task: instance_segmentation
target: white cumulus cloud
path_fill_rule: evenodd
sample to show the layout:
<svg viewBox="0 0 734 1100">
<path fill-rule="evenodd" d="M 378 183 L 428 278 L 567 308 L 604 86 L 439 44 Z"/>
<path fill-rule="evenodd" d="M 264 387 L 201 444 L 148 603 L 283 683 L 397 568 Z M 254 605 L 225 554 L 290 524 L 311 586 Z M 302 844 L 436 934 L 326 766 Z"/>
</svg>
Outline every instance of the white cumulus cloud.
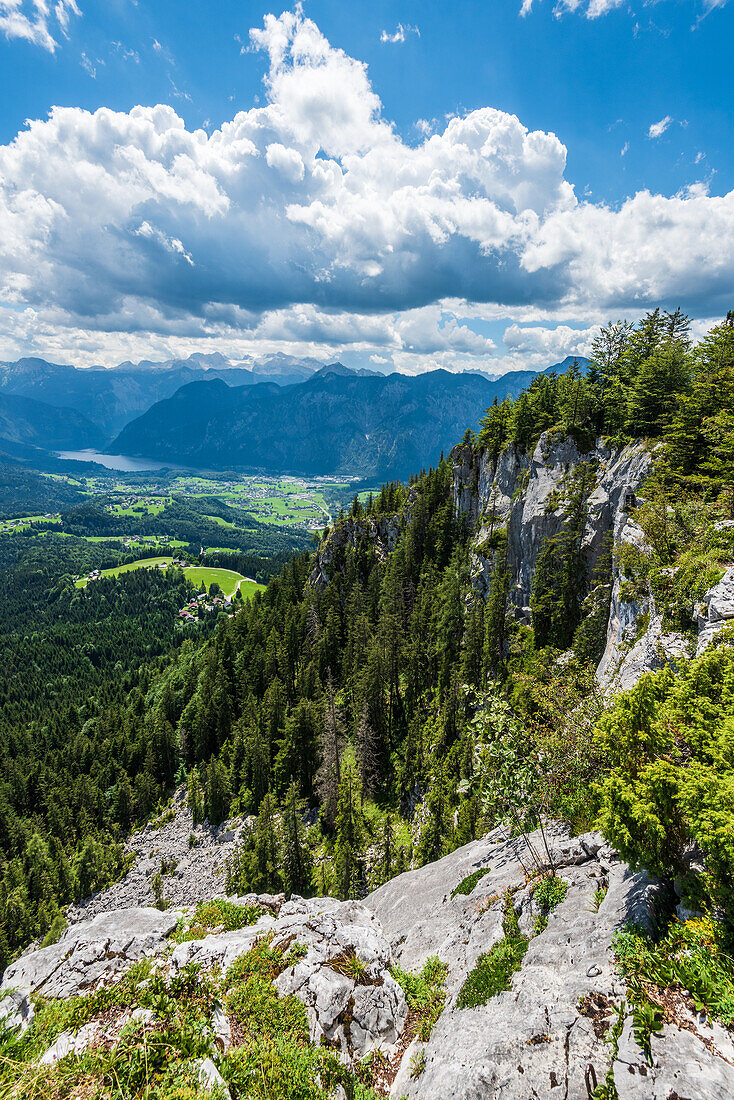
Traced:
<svg viewBox="0 0 734 1100">
<path fill-rule="evenodd" d="M 565 176 L 566 150 L 558 135 L 528 129 L 516 116 L 485 106 L 427 130 L 417 145 L 406 144 L 386 117 L 363 63 L 334 48 L 299 8 L 264 20 L 251 34 L 251 45 L 268 56 L 264 103 L 238 113 L 215 131 L 190 130 L 171 106 L 135 107 L 128 112 L 58 107 L 0 148 L 0 337 L 10 346 L 95 348 L 99 358 L 138 346 L 191 348 L 191 342 L 252 355 L 258 348 L 323 357 L 337 348 L 389 349 L 390 361 L 409 371 L 432 365 L 487 364 L 495 345 L 472 329 L 469 316 L 537 320 L 551 315 L 596 323 L 600 316 L 668 302 L 707 318 L 727 307 L 734 278 L 734 193 L 715 197 L 698 185 L 671 197 L 641 191 L 616 208 L 579 200 Z"/>
<path fill-rule="evenodd" d="M 513 324 L 504 330 L 503 341 L 506 347 L 512 351 L 531 353 L 534 362 L 538 359 L 550 363 L 555 359 L 569 355 L 588 356 L 594 336 L 599 332 L 599 326 L 582 329 L 575 329 L 563 324 L 555 327 L 533 326 L 522 326 Z"/>
</svg>

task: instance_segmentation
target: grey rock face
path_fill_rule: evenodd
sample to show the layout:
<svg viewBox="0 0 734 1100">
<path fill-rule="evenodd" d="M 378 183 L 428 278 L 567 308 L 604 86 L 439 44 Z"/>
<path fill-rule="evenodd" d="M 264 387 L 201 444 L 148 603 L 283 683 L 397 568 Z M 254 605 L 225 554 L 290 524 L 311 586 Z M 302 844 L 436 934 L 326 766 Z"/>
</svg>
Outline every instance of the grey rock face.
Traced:
<svg viewBox="0 0 734 1100">
<path fill-rule="evenodd" d="M 606 695 L 610 696 L 634 687 L 643 674 L 662 669 L 692 655 L 690 642 L 682 633 L 663 630 L 663 617 L 651 595 L 641 603 L 624 599 L 622 594 L 625 579 L 620 560 L 620 547 L 630 545 L 643 553 L 649 552 L 642 529 L 622 511 L 615 524 L 614 535 L 613 584 L 605 650 L 597 668 L 597 678 Z M 639 630 L 643 616 L 648 617 L 643 629 Z"/>
<path fill-rule="evenodd" d="M 337 555 L 347 546 L 355 549 L 361 538 L 366 538 L 375 551 L 379 561 L 385 561 L 394 548 L 398 538 L 410 517 L 416 494 L 415 490 L 411 490 L 405 507 L 402 512 L 391 517 L 382 516 L 376 519 L 372 516 L 366 516 L 359 520 L 348 517 L 345 522 L 335 529 L 317 552 L 314 566 L 308 579 L 308 584 L 317 587 L 325 587 L 328 583 L 332 565 Z"/>
<path fill-rule="evenodd" d="M 631 920 L 651 925 L 660 889 L 644 873 L 632 873 L 595 833 L 571 839 L 562 829 L 550 827 L 545 836 L 558 874 L 569 884 L 566 897 L 550 915 L 545 930 L 532 937 L 520 971 L 513 976 L 511 989 L 474 1008 L 456 1009 L 458 991 L 480 955 L 502 936 L 503 895 L 509 888 L 522 931 L 532 934 L 535 911 L 525 872 L 548 860 L 543 839 L 537 832 L 526 843 L 498 832 L 468 845 L 432 865 L 399 876 L 366 898 L 385 928 L 400 965 L 416 969 L 433 953 L 449 964 L 447 1005 L 423 1051 L 425 1069 L 412 1080 L 407 1062 L 419 1043 L 406 1051 L 391 1095 L 426 1100 L 525 1100 L 529 1097 L 588 1100 L 587 1080 L 603 1081 L 613 1053 L 604 1038 L 627 991 L 614 966 L 611 945 L 613 933 Z M 697 1038 L 672 1027 L 670 1039 L 661 1042 L 656 1075 L 646 1081 L 657 1090 L 630 1092 L 635 1073 L 622 1068 L 623 1047 L 614 1068 L 620 1097 L 693 1097 L 734 1095 L 734 1068 Z M 467 897 L 450 893 L 471 871 L 490 867 Z M 597 910 L 597 890 L 601 887 L 609 888 Z M 728 1036 L 719 1049 L 728 1058 Z M 636 1088 L 645 1087 L 641 1067 Z M 635 1047 L 638 1066 L 643 1062 L 641 1052 Z"/>
<path fill-rule="evenodd" d="M 171 952 L 169 936 L 185 913 L 136 908 L 105 913 L 70 927 L 58 944 L 28 953 L 6 970 L 2 988 L 7 993 L 0 1003 L 10 1026 L 26 1028 L 33 1014 L 28 995 L 64 998 L 83 993 L 118 979 L 130 965 L 144 957 L 155 958 L 163 969 L 173 974 L 193 961 L 206 969 L 216 967 L 225 970 L 240 956 L 250 950 L 262 935 L 271 934 L 275 946 L 287 947 L 296 942 L 307 949 L 304 956 L 275 980 L 280 995 L 293 994 L 303 1001 L 308 1015 L 312 1041 L 335 1043 L 348 1060 L 358 1059 L 375 1049 L 391 1054 L 402 1033 L 408 1012 L 403 991 L 388 972 L 393 960 L 390 946 L 374 913 L 359 902 L 294 898 L 282 905 L 282 897 L 254 896 L 233 901 L 255 902 L 266 910 L 257 923 L 237 931 L 216 933 L 175 946 Z M 92 1025 L 76 1034 L 64 1033 L 43 1057 L 47 1064 L 86 1048 L 94 1038 Z M 216 1005 L 211 1029 L 225 1050 L 231 1042 L 231 1027 L 223 1006 Z M 128 1017 L 148 1022 L 145 1012 Z"/>
<path fill-rule="evenodd" d="M 181 911 L 162 912 L 152 908 L 136 908 L 101 914 L 90 921 L 67 928 L 58 943 L 22 956 L 6 969 L 0 990 L 12 989 L 24 995 L 41 993 L 46 997 L 64 998 L 78 994 L 115 979 L 135 962 L 159 952 L 181 916 Z"/>
<path fill-rule="evenodd" d="M 645 535 L 630 517 L 629 508 L 637 503 L 637 493 L 648 474 L 654 456 L 639 444 L 613 449 L 599 441 L 594 449 L 583 455 L 569 438 L 551 445 L 543 435 L 532 456 L 518 454 L 511 446 L 501 453 L 495 469 L 485 454 L 466 446 L 454 449 L 454 501 L 458 515 L 464 515 L 475 531 L 471 561 L 472 582 L 483 599 L 487 597 L 494 567 L 494 553 L 486 549 L 494 532 L 506 528 L 508 541 L 508 564 L 512 577 L 509 600 L 519 621 L 531 624 L 530 600 L 538 555 L 545 540 L 556 535 L 563 525 L 563 486 L 574 469 L 584 462 L 594 464 L 594 485 L 587 499 L 587 517 L 583 541 L 590 576 L 610 534 L 614 545 L 611 601 L 605 650 L 597 669 L 597 680 L 607 696 L 633 687 L 645 672 L 654 671 L 691 655 L 689 642 L 682 634 L 663 630 L 663 620 L 650 597 L 640 604 L 623 598 L 624 579 L 618 550 L 625 543 L 645 552 Z M 734 599 L 734 583 L 714 601 L 715 610 L 728 610 Z M 639 627 L 642 616 L 648 616 L 643 631 Z M 721 626 L 711 626 L 707 630 L 715 633 Z"/>
<path fill-rule="evenodd" d="M 501 453 L 495 469 L 485 453 L 475 453 L 470 446 L 454 449 L 454 502 L 458 516 L 464 516 L 474 529 L 473 579 L 479 593 L 486 596 L 492 569 L 492 559 L 481 554 L 481 546 L 494 531 L 506 526 L 508 537 L 508 563 L 513 579 L 510 599 L 521 615 L 529 607 L 537 556 L 545 539 L 558 533 L 562 524 L 562 509 L 557 499 L 570 472 L 582 462 L 594 463 L 595 484 L 588 498 L 588 518 L 583 540 L 591 570 L 603 548 L 605 536 L 617 527 L 649 470 L 652 455 L 642 447 L 634 445 L 613 449 L 599 441 L 592 451 L 583 455 L 570 439 L 550 445 L 544 435 L 531 456 L 521 454 L 510 446 Z"/>
<path fill-rule="evenodd" d="M 710 645 L 718 633 L 728 627 L 734 626 L 734 566 L 727 570 L 721 581 L 707 592 L 704 598 L 698 619 L 699 632 L 697 648 L 697 655 L 701 655 Z"/>
<path fill-rule="evenodd" d="M 52 1064 L 66 1057 L 72 1053 L 79 1055 L 85 1052 L 92 1043 L 99 1032 L 99 1025 L 93 1021 L 82 1026 L 76 1034 L 66 1031 L 62 1032 L 54 1043 L 42 1056 L 40 1060 L 40 1064 Z"/>
<path fill-rule="evenodd" d="M 734 1045 L 729 1034 L 719 1026 L 698 1026 L 692 1016 L 689 1022 L 690 1030 L 665 1025 L 662 1032 L 651 1036 L 652 1065 L 649 1065 L 634 1039 L 631 1019 L 625 1022 L 613 1068 L 615 1082 L 620 1100 L 668 1100 L 676 1096 L 690 1100 L 728 1100 L 734 1093 Z M 705 1045 L 707 1041 L 719 1053 L 713 1054 Z"/>
<path fill-rule="evenodd" d="M 281 908 L 277 918 L 267 915 L 254 925 L 234 932 L 213 934 L 201 940 L 184 943 L 175 948 L 171 957 L 171 968 L 176 970 L 194 962 L 208 968 L 215 965 L 225 969 L 240 955 L 248 951 L 265 932 L 272 933 L 274 946 L 295 942 L 307 948 L 306 955 L 276 979 L 275 986 L 282 995 L 295 994 L 307 1008 L 312 1041 L 337 1043 L 348 1058 L 359 1058 L 375 1049 L 389 1051 L 400 1038 L 407 1013 L 404 994 L 388 971 L 393 961 L 389 944 L 373 913 L 359 902 L 342 902 L 326 899 L 293 899 Z M 350 959 L 358 959 L 359 977 L 350 967 Z"/>
<path fill-rule="evenodd" d="M 214 1063 L 209 1057 L 200 1061 L 198 1072 L 198 1080 L 203 1092 L 208 1094 L 213 1093 L 225 1100 L 229 1100 L 230 1094 L 225 1082 Z"/>
<path fill-rule="evenodd" d="M 657 671 L 669 665 L 675 666 L 677 662 L 692 656 L 692 645 L 682 633 L 663 630 L 663 616 L 656 608 L 654 599 L 650 596 L 646 603 L 648 622 L 646 628 L 630 648 L 624 633 L 619 628 L 624 612 L 614 616 L 615 601 L 613 596 L 613 614 L 610 618 L 610 631 L 615 635 L 610 639 L 608 634 L 607 648 L 597 671 L 597 677 L 608 695 L 631 689 L 645 673 Z M 636 632 L 639 615 L 635 614 L 629 623 Z M 637 605 L 620 604 L 630 610 Z"/>
</svg>

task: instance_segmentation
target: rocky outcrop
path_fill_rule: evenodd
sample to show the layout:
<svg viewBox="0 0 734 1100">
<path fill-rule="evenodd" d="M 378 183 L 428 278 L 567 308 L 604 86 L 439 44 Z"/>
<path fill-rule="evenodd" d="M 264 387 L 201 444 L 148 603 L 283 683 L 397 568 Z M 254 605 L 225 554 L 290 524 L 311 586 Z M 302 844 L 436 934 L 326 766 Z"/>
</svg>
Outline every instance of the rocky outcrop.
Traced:
<svg viewBox="0 0 734 1100">
<path fill-rule="evenodd" d="M 485 452 L 466 444 L 454 450 L 454 501 L 457 513 L 470 523 L 475 533 L 471 548 L 471 576 L 475 588 L 486 600 L 494 567 L 494 550 L 498 531 L 506 532 L 508 563 L 512 578 L 509 599 L 516 618 L 529 625 L 531 621 L 530 600 L 538 555 L 545 540 L 557 534 L 563 525 L 564 495 L 569 476 L 584 462 L 593 470 L 593 484 L 586 501 L 587 513 L 583 538 L 587 575 L 590 579 L 609 538 L 613 546 L 610 606 L 604 651 L 597 668 L 597 679 L 607 697 L 634 686 L 644 673 L 654 671 L 692 655 L 690 641 L 681 633 L 664 630 L 662 615 L 651 596 L 641 600 L 627 598 L 620 550 L 626 543 L 645 553 L 645 535 L 633 519 L 632 509 L 638 502 L 638 493 L 649 472 L 653 456 L 641 443 L 612 449 L 599 440 L 591 451 L 582 454 L 570 439 L 551 442 L 543 435 L 531 457 L 508 447 L 501 453 L 495 467 Z M 722 614 L 729 605 L 726 590 L 713 599 L 713 615 Z M 721 620 L 715 619 L 705 628 L 704 639 L 714 635 Z"/>
<path fill-rule="evenodd" d="M 698 609 L 697 620 L 699 632 L 697 647 L 697 655 L 701 655 L 711 644 L 717 634 L 728 627 L 734 626 L 734 566 L 728 569 L 719 583 L 708 591 Z"/>
<path fill-rule="evenodd" d="M 135 908 L 111 911 L 68 928 L 57 943 L 25 954 L 7 968 L 0 989 L 12 989 L 25 996 L 39 994 L 51 998 L 64 998 L 78 994 L 115 979 L 133 963 L 156 954 L 166 946 L 168 936 L 174 931 L 182 914 L 175 910 L 162 912 L 154 908 Z"/>
<path fill-rule="evenodd" d="M 625 995 L 625 985 L 615 968 L 611 947 L 613 933 L 631 921 L 651 926 L 660 892 L 644 873 L 632 873 L 595 833 L 572 839 L 562 830 L 551 828 L 546 837 L 557 873 L 569 884 L 566 896 L 548 918 L 547 927 L 532 938 L 519 972 L 513 976 L 511 989 L 494 996 L 483 1006 L 459 1009 L 456 1005 L 459 990 L 479 957 L 501 938 L 504 898 L 509 890 L 523 932 L 532 933 L 535 913 L 528 873 L 549 862 L 541 835 L 511 839 L 500 830 L 457 851 L 434 864 L 399 876 L 365 899 L 385 928 L 397 960 L 404 968 L 418 968 L 434 953 L 449 964 L 447 1005 L 418 1061 L 425 1066 L 416 1077 L 416 1042 L 400 1066 L 391 1095 L 426 1100 L 489 1100 L 526 1100 L 530 1097 L 588 1100 L 595 1084 L 603 1081 L 611 1063 L 620 1100 L 669 1100 L 673 1095 L 694 1100 L 721 1100 L 734 1094 L 734 1062 L 731 1038 L 722 1028 L 703 1027 L 693 1015 L 654 1038 L 652 1066 L 635 1043 L 628 1019 L 615 1055 L 607 1039 Z M 468 896 L 450 894 L 465 876 L 479 869 L 488 870 Z"/>
<path fill-rule="evenodd" d="M 233 899 L 262 909 L 256 923 L 232 932 L 219 928 L 196 940 L 179 942 L 169 934 L 192 910 L 162 913 L 148 908 L 111 911 L 73 925 L 56 945 L 28 953 L 7 970 L 0 991 L 0 1018 L 19 1031 L 33 1026 L 32 997 L 69 997 L 115 981 L 136 961 L 146 957 L 169 979 L 191 964 L 221 973 L 263 937 L 284 951 L 301 944 L 297 957 L 274 981 L 279 995 L 296 995 L 306 1007 L 312 1041 L 334 1047 L 352 1066 L 372 1051 L 380 1051 L 383 1081 L 392 1082 L 391 1097 L 427 1100 L 528 1100 L 586 1100 L 611 1069 L 620 1100 L 723 1099 L 734 1095 L 734 1046 L 729 1032 L 689 1011 L 682 997 L 675 1013 L 651 1039 L 651 1061 L 638 1047 L 625 1004 L 627 989 L 615 966 L 612 945 L 615 932 L 631 921 L 651 929 L 664 897 L 661 887 L 642 872 L 632 872 L 595 832 L 572 838 L 564 828 L 549 822 L 544 833 L 511 838 L 502 827 L 430 865 L 398 876 L 360 902 L 263 896 Z M 509 989 L 472 1008 L 457 1008 L 458 993 L 477 960 L 502 938 L 506 905 L 512 905 L 530 945 Z M 100 1043 L 110 1050 L 130 1024 L 150 1030 L 160 1026 L 154 1006 L 100 1014 L 77 1030 L 65 1030 L 38 1058 L 46 1066 Z M 392 966 L 417 972 L 433 954 L 447 964 L 446 1005 L 426 1044 L 420 1041 Z M 222 999 L 214 1002 L 207 1031 L 211 1056 L 201 1058 L 197 1070 L 202 1091 L 221 1086 L 222 1057 L 238 1039 Z M 540 926 L 534 891 L 540 873 L 552 866 L 568 887 L 565 896 Z M 453 896 L 454 889 L 477 870 L 485 875 Z M 624 1024 L 615 1044 L 608 1041 L 621 1011 Z"/>
<path fill-rule="evenodd" d="M 691 644 L 688 638 L 680 632 L 663 630 L 663 615 L 656 609 L 654 601 L 651 597 L 646 602 L 648 619 L 645 627 L 630 647 L 624 634 L 619 642 L 615 639 L 612 643 L 608 642 L 604 657 L 597 671 L 597 676 L 603 689 L 610 696 L 634 687 L 644 673 L 657 671 L 669 665 L 674 667 L 676 663 L 691 656 Z M 632 636 L 638 633 L 639 615 L 630 622 Z"/>
<path fill-rule="evenodd" d="M 357 902 L 341 902 L 328 898 L 304 900 L 297 897 L 282 905 L 276 917 L 264 917 L 254 925 L 234 932 L 213 934 L 201 940 L 183 943 L 173 950 L 170 964 L 174 972 L 193 962 L 207 969 L 216 966 L 224 970 L 239 956 L 251 949 L 257 939 L 266 931 L 272 934 L 275 947 L 295 942 L 307 948 L 304 958 L 277 978 L 275 984 L 281 995 L 294 994 L 306 1004 L 312 1042 L 337 1045 L 348 1058 L 361 1058 L 374 1049 L 390 1050 L 399 1039 L 407 1013 L 404 994 L 389 972 L 392 961 L 390 946 L 372 912 Z M 357 958 L 361 962 L 358 971 L 348 961 Z"/>
<path fill-rule="evenodd" d="M 643 554 L 649 552 L 643 531 L 626 512 L 622 510 L 617 517 L 614 530 L 613 579 L 610 609 L 605 649 L 597 668 L 597 678 L 605 694 L 609 696 L 634 687 L 644 673 L 655 671 L 692 655 L 690 641 L 682 633 L 664 630 L 662 612 L 658 609 L 652 594 L 641 600 L 625 597 L 625 577 L 621 560 L 621 550 L 627 544 Z"/>
<path fill-rule="evenodd" d="M 454 449 L 454 501 L 457 514 L 464 517 L 475 532 L 472 550 L 472 579 L 479 593 L 486 597 L 493 569 L 493 556 L 484 549 L 499 529 L 507 532 L 508 562 L 512 577 L 510 600 L 520 617 L 528 619 L 533 577 L 539 551 L 544 541 L 559 532 L 563 522 L 564 486 L 571 472 L 583 462 L 594 467 L 594 483 L 587 499 L 588 513 L 584 538 L 589 574 L 593 571 L 607 536 L 619 526 L 627 508 L 636 502 L 636 494 L 650 469 L 651 455 L 641 444 L 612 449 L 600 441 L 590 452 L 582 453 L 570 438 L 551 443 L 544 434 L 530 457 L 509 446 L 501 453 L 495 466 L 485 451 L 464 445 Z"/>
<path fill-rule="evenodd" d="M 174 975 L 191 963 L 223 972 L 267 934 L 275 948 L 298 944 L 305 949 L 303 957 L 277 977 L 275 985 L 281 995 L 295 994 L 306 1006 L 312 1042 L 337 1046 L 346 1060 L 354 1062 L 376 1049 L 391 1055 L 402 1033 L 407 1014 L 404 992 L 389 972 L 393 961 L 390 946 L 374 913 L 357 901 L 341 902 L 331 898 L 303 899 L 253 895 L 230 900 L 242 904 L 257 904 L 263 913 L 255 923 L 233 932 L 217 930 L 204 937 L 174 945 L 169 936 L 191 912 L 190 908 L 163 912 L 153 908 L 122 909 L 104 913 L 70 927 L 57 944 L 27 953 L 6 970 L 0 989 L 0 1020 L 23 1031 L 33 1022 L 32 998 L 40 994 L 47 998 L 66 998 L 83 994 L 115 981 L 140 959 L 154 959 L 167 975 Z M 44 1055 L 46 1064 L 82 1051 L 98 1037 L 101 1024 L 76 1033 L 64 1032 Z M 211 1029 L 226 1049 L 232 1031 L 222 1005 L 216 1007 Z M 132 1016 L 114 1021 L 115 1035 Z"/>
<path fill-rule="evenodd" d="M 416 489 L 411 489 L 405 506 L 402 511 L 391 516 L 377 516 L 365 515 L 358 519 L 350 516 L 336 524 L 333 529 L 316 552 L 314 565 L 308 579 L 308 584 L 315 587 L 325 587 L 328 583 L 335 565 L 347 547 L 355 550 L 362 540 L 371 546 L 380 562 L 385 562 L 395 547 L 397 540 L 409 519 L 416 496 Z"/>
</svg>

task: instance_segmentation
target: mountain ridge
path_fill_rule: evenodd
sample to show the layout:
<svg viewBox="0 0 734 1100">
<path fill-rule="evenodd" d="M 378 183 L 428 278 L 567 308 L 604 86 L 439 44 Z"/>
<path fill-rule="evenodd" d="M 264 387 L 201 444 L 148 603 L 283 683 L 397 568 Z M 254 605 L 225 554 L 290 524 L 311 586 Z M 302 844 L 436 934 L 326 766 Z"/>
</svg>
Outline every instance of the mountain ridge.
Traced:
<svg viewBox="0 0 734 1100">
<path fill-rule="evenodd" d="M 265 383 L 283 387 L 303 383 L 314 377 L 325 378 L 332 376 L 385 378 L 392 375 L 364 367 L 350 368 L 338 362 L 323 364 L 316 360 L 280 354 L 235 362 L 217 352 L 208 354 L 197 352 L 186 358 L 175 358 L 160 362 L 141 360 L 137 364 L 127 360 L 111 368 L 55 363 L 33 356 L 23 357 L 13 362 L 0 361 L 0 392 L 42 401 L 54 407 L 72 410 L 97 427 L 100 437 L 97 445 L 104 446 L 131 422 L 190 382 L 221 379 L 231 386 L 255 386 Z M 514 394 L 520 380 L 530 381 L 537 372 L 525 371 L 494 377 L 483 371 L 456 372 L 457 377 L 479 377 L 495 385 L 502 379 L 514 378 L 508 389 Z M 91 446 L 88 433 L 71 437 L 66 443 L 70 449 Z M 564 370 L 575 357 L 568 356 L 564 361 L 545 368 L 545 372 Z M 588 361 L 578 357 L 582 366 Z M 13 440 L 12 432 L 5 435 Z"/>
<path fill-rule="evenodd" d="M 309 475 L 350 474 L 387 477 L 406 475 L 437 460 L 442 449 L 447 451 L 468 427 L 475 428 L 487 407 L 495 399 L 517 395 L 535 376 L 535 372 L 517 372 L 493 383 L 478 374 L 454 374 L 441 368 L 415 376 L 398 374 L 359 374 L 339 364 L 324 368 L 302 383 L 281 387 L 260 385 L 223 389 L 218 380 L 204 381 L 194 392 L 186 386 L 127 425 L 111 445 L 117 453 L 196 464 Z"/>
</svg>

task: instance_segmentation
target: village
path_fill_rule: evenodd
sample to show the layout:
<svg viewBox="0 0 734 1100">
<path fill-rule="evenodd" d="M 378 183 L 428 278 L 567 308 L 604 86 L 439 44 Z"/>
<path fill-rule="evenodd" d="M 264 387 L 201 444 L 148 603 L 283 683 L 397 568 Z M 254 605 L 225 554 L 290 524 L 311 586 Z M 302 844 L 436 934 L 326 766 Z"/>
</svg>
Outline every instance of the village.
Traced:
<svg viewBox="0 0 734 1100">
<path fill-rule="evenodd" d="M 225 596 L 212 596 L 203 592 L 192 599 L 179 610 L 178 617 L 182 623 L 192 623 L 200 621 L 204 615 L 214 612 L 225 611 L 232 608 L 232 598 Z M 230 611 L 231 618 L 234 611 Z"/>
<path fill-rule="evenodd" d="M 145 558 L 107 569 L 94 568 L 85 576 L 76 579 L 76 586 L 82 588 L 105 577 L 115 577 L 133 570 L 144 568 L 165 571 L 172 567 L 180 568 L 196 588 L 200 590 L 178 609 L 177 620 L 182 626 L 203 621 L 208 615 L 225 613 L 231 618 L 235 611 L 235 602 L 241 607 L 243 599 L 248 599 L 265 586 L 232 570 L 194 565 L 181 558 L 164 557 L 160 558 Z"/>
</svg>

